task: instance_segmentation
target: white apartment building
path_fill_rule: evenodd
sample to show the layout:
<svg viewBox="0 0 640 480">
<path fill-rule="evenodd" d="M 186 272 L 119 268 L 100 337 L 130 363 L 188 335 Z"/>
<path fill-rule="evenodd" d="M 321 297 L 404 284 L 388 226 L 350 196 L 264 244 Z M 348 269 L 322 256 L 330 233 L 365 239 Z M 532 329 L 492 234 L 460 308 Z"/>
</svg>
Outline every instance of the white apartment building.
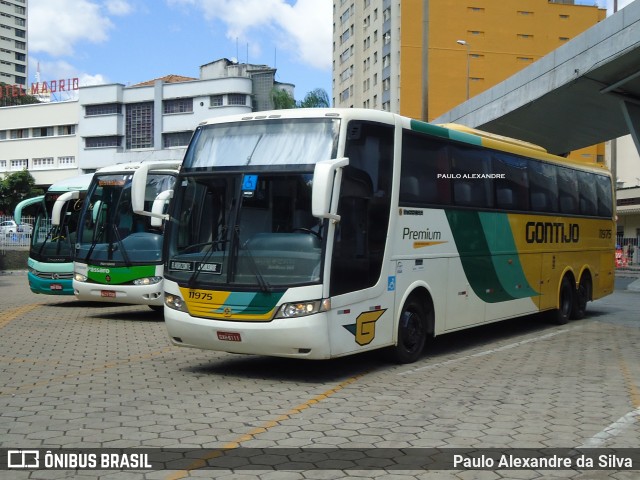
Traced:
<svg viewBox="0 0 640 480">
<path fill-rule="evenodd" d="M 27 39 L 27 0 L 2 0 L 0 3 L 0 82 L 11 85 L 20 85 L 27 88 L 28 68 L 27 56 L 28 52 Z"/>
<path fill-rule="evenodd" d="M 285 89 L 293 96 L 293 85 L 274 82 L 275 69 L 262 65 L 235 64 L 225 58 L 202 66 L 200 70 L 200 79 L 172 75 L 131 86 L 112 84 L 79 87 L 77 100 L 6 107 L 0 108 L 0 174 L 28 169 L 39 186 L 45 186 L 80 173 L 89 173 L 108 165 L 144 160 L 182 160 L 193 131 L 199 123 L 208 118 L 226 115 L 247 113 L 272 108 L 270 94 L 273 87 Z"/>
</svg>

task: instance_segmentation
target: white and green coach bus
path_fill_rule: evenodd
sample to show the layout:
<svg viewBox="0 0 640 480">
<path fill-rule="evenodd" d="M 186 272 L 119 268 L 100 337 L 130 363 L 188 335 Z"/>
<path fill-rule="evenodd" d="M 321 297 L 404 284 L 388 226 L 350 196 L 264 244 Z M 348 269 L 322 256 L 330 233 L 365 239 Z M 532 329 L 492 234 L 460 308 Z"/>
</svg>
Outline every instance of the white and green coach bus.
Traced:
<svg viewBox="0 0 640 480">
<path fill-rule="evenodd" d="M 533 145 L 458 127 L 437 126 L 384 112 L 359 109 L 312 109 L 268 112 L 209 120 L 198 127 L 186 153 L 170 205 L 165 240 L 165 322 L 174 345 L 231 352 L 314 359 L 327 359 L 386 347 L 399 363 L 413 362 L 421 356 L 427 337 L 547 310 L 561 323 L 584 315 L 587 302 L 613 292 L 615 227 L 611 176 L 603 167 L 578 165 Z"/>
<path fill-rule="evenodd" d="M 39 204 L 32 232 L 28 262 L 28 282 L 32 292 L 40 294 L 65 295 L 72 295 L 73 259 L 74 248 L 81 207 L 93 174 L 83 174 L 52 184 L 44 195 L 25 200 L 16 207 L 14 214 L 16 221 L 20 223 L 23 209 L 30 205 Z M 51 222 L 55 204 L 59 219 L 56 225 Z"/>
<path fill-rule="evenodd" d="M 155 309 L 162 309 L 163 301 L 162 279 L 163 271 L 162 249 L 163 237 L 163 226 L 161 221 L 135 212 L 139 209 L 162 214 L 172 192 L 180 162 L 166 161 L 162 162 L 136 162 L 116 165 L 100 169 L 94 175 L 81 216 L 75 252 L 73 287 L 76 298 L 80 300 L 124 303 L 128 304 L 147 305 Z M 131 189 L 134 172 L 140 169 L 145 170 L 146 183 L 140 187 L 141 206 L 137 208 L 132 203 Z"/>
</svg>

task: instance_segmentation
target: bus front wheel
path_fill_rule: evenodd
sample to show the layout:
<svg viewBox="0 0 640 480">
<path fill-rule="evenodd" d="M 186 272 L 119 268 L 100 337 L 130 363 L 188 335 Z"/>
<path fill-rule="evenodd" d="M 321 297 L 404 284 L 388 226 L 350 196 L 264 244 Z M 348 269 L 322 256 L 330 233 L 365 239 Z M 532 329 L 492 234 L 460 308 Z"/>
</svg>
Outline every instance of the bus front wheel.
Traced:
<svg viewBox="0 0 640 480">
<path fill-rule="evenodd" d="M 553 313 L 553 319 L 556 324 L 563 325 L 569 321 L 573 310 L 574 300 L 574 294 L 575 288 L 569 278 L 566 275 L 561 282 L 559 296 L 559 306 Z"/>
<path fill-rule="evenodd" d="M 427 325 L 427 316 L 431 314 L 432 308 L 425 312 L 425 307 L 417 298 L 413 297 L 408 299 L 404 306 L 400 315 L 398 327 L 398 336 L 396 345 L 391 348 L 391 356 L 394 361 L 402 364 L 413 363 L 419 359 L 424 349 L 428 334 Z"/>
</svg>

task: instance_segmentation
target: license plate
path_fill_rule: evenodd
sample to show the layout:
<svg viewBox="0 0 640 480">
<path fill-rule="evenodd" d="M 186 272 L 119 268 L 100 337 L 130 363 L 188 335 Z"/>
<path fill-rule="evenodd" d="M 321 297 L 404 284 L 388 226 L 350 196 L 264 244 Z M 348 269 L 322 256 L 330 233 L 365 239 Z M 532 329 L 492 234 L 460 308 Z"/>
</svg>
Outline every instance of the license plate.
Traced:
<svg viewBox="0 0 640 480">
<path fill-rule="evenodd" d="M 233 332 L 224 332 L 218 331 L 217 334 L 218 339 L 224 341 L 228 341 L 239 342 L 241 341 L 241 337 L 239 333 Z"/>
<path fill-rule="evenodd" d="M 105 290 L 101 290 L 101 297 L 105 297 L 114 298 L 116 297 L 116 292 L 114 291 Z"/>
<path fill-rule="evenodd" d="M 51 284 L 50 286 L 50 290 L 54 291 L 58 291 L 63 290 L 63 286 L 60 284 Z"/>
</svg>

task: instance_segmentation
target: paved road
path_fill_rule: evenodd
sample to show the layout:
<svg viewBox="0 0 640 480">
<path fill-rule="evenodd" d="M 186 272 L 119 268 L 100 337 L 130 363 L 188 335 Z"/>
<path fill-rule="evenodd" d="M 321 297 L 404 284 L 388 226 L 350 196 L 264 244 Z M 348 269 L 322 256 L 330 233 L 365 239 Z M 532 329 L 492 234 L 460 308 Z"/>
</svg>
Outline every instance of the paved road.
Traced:
<svg viewBox="0 0 640 480">
<path fill-rule="evenodd" d="M 297 470 L 199 470 L 198 460 L 211 458 L 222 448 L 242 447 L 239 452 L 272 447 L 313 449 L 338 447 L 365 451 L 374 448 L 458 448 L 462 449 L 511 448 L 640 447 L 640 293 L 624 290 L 631 280 L 618 279 L 616 294 L 589 305 L 589 317 L 560 327 L 549 324 L 534 316 L 440 337 L 432 342 L 424 358 L 410 366 L 389 365 L 375 353 L 318 363 L 182 349 L 169 345 L 161 317 L 148 308 L 81 303 L 69 298 L 38 296 L 26 291 L 26 275 L 0 275 L 0 447 L 13 449 L 44 448 L 123 448 L 152 447 L 197 449 L 192 460 L 172 471 L 94 471 L 44 470 L 0 471 L 0 478 L 33 478 L 174 479 L 187 477 L 249 479 L 417 478 L 432 479 L 518 479 L 522 478 L 625 479 L 639 478 L 640 471 L 608 470 L 487 470 L 465 469 L 438 471 L 430 470 L 316 469 L 303 462 Z M 266 455 L 264 462 L 279 465 L 280 457 Z"/>
</svg>

